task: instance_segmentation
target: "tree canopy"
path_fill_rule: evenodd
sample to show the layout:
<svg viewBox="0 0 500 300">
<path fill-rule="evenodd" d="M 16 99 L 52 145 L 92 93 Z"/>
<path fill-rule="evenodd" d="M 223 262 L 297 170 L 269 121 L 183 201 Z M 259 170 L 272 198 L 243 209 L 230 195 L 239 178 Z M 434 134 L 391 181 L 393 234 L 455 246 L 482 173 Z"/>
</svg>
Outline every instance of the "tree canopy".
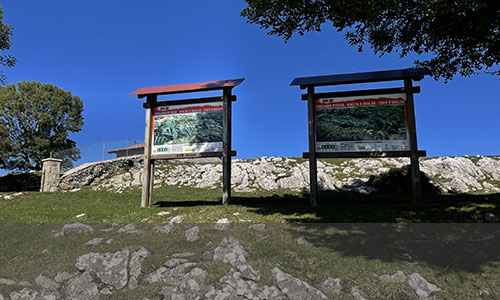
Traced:
<svg viewBox="0 0 500 300">
<path fill-rule="evenodd" d="M 247 22 L 257 24 L 263 29 L 269 29 L 268 34 L 280 36 L 287 42 L 295 32 L 301 35 L 310 31 L 321 31 L 322 24 L 329 23 L 340 32 L 344 32 L 344 36 L 350 45 L 357 46 L 360 52 L 367 42 L 375 54 L 382 54 L 394 52 L 405 58 L 409 53 L 426 54 L 423 61 L 415 61 L 416 66 L 429 68 L 436 79 L 440 78 L 451 79 L 458 73 L 463 76 L 469 76 L 482 70 L 492 74 L 500 75 L 498 67 L 500 60 L 500 0 L 456 0 L 452 1 L 436 0 L 276 0 L 246 0 L 248 6 L 240 14 L 247 18 Z"/>
<path fill-rule="evenodd" d="M 0 5 L 0 51 L 9 50 L 11 45 L 12 40 L 11 38 L 13 29 L 12 26 L 3 23 L 3 9 Z M 15 58 L 9 54 L 0 55 L 0 65 L 10 67 L 14 66 L 16 62 Z M 3 70 L 0 69 L 0 84 L 5 84 L 6 77 L 3 73 Z"/>
<path fill-rule="evenodd" d="M 70 167 L 74 161 L 80 157 L 74 141 L 68 138 L 68 133 L 80 131 L 83 125 L 83 102 L 78 96 L 74 96 L 69 92 L 50 84 L 43 84 L 39 82 L 17 82 L 17 89 L 15 84 L 0 87 L 0 168 L 12 170 L 40 170 L 42 159 L 47 158 L 54 152 L 69 149 L 62 154 L 63 167 Z"/>
</svg>

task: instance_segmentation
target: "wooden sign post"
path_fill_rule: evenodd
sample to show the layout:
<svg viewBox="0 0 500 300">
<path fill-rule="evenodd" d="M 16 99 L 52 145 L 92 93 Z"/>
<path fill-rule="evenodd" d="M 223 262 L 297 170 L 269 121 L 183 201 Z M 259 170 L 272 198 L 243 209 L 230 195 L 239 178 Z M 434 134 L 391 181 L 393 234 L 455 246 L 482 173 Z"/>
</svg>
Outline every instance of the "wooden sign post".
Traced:
<svg viewBox="0 0 500 300">
<path fill-rule="evenodd" d="M 309 152 L 303 153 L 303 157 L 309 159 L 310 173 L 310 204 L 314 207 L 317 203 L 318 186 L 317 173 L 317 158 L 346 158 L 381 157 L 410 157 L 413 198 L 416 203 L 421 197 L 421 183 L 419 165 L 419 157 L 426 157 L 426 151 L 418 150 L 413 93 L 420 93 L 420 87 L 414 87 L 412 82 L 421 80 L 426 75 L 430 75 L 429 71 L 423 68 L 357 73 L 297 78 L 292 81 L 291 86 L 299 85 L 301 89 L 307 89 L 307 94 L 302 94 L 302 100 L 308 100 L 308 122 Z M 404 105 L 406 118 L 406 129 L 409 145 L 405 144 L 405 140 L 393 142 L 389 141 L 372 141 L 358 141 L 323 143 L 318 143 L 317 128 L 317 106 L 319 102 L 326 107 L 331 107 L 324 103 L 330 103 L 332 108 L 343 107 L 372 106 L 378 105 L 376 94 L 383 98 L 381 106 L 391 104 Z M 376 82 L 392 81 L 403 80 L 404 84 L 403 88 L 391 88 L 335 92 L 327 93 L 315 93 L 315 87 Z M 404 95 L 398 98 L 391 96 L 396 94 Z M 335 98 L 341 98 L 346 101 L 336 101 Z M 355 99 L 359 96 L 363 96 L 360 100 Z M 378 145 L 380 149 L 373 146 Z M 326 147 L 325 151 L 322 147 Z"/>
<path fill-rule="evenodd" d="M 231 195 L 231 157 L 236 155 L 236 151 L 231 150 L 231 111 L 232 101 L 236 101 L 236 96 L 232 96 L 232 88 L 239 85 L 245 78 L 240 79 L 216 81 L 200 83 L 143 88 L 129 94 L 136 95 L 140 98 L 146 97 L 146 101 L 143 105 L 146 111 L 144 158 L 144 167 L 142 181 L 142 188 L 141 207 L 150 207 L 152 203 L 152 197 L 154 181 L 154 166 L 156 160 L 210 157 L 222 157 L 223 169 L 223 183 L 222 204 L 229 204 Z M 192 144 L 170 144 L 161 133 L 155 134 L 155 121 L 159 122 L 163 118 L 168 125 L 166 130 L 168 133 L 175 131 L 174 138 L 179 135 L 169 120 L 167 116 L 182 115 L 191 115 L 199 113 L 214 113 L 222 111 L 222 132 L 220 141 L 210 141 L 196 142 Z M 223 95 L 218 97 L 212 97 L 176 100 L 158 101 L 158 96 L 175 94 L 211 91 L 223 90 Z M 180 132 L 186 132 L 195 130 L 193 123 L 181 126 Z M 155 138 L 164 142 L 160 146 L 155 142 Z M 156 116 L 160 120 L 155 120 Z"/>
</svg>

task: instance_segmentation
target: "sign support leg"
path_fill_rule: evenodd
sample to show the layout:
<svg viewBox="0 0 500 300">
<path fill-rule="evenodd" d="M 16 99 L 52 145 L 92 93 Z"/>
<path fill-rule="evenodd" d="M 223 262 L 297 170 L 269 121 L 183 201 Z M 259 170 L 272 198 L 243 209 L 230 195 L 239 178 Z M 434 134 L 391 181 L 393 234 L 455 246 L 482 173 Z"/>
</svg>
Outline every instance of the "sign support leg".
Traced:
<svg viewBox="0 0 500 300">
<path fill-rule="evenodd" d="M 154 179 L 155 161 L 153 160 L 151 160 L 150 167 L 149 185 L 148 202 L 148 207 L 151 207 L 152 205 L 152 199 L 154 184 Z"/>
<path fill-rule="evenodd" d="M 309 146 L 309 157 L 310 179 L 310 206 L 316 206 L 317 202 L 318 185 L 317 182 L 317 162 L 315 145 L 316 137 L 315 126 L 316 128 L 316 116 L 314 102 L 314 87 L 310 85 L 307 89 L 308 103 L 308 124 Z"/>
<path fill-rule="evenodd" d="M 411 154 L 410 158 L 411 162 L 411 175 L 412 183 L 413 199 L 416 204 L 421 198 L 421 182 L 419 165 L 418 146 L 417 142 L 416 125 L 414 106 L 413 90 L 412 79 L 408 78 L 404 80 L 404 85 L 406 94 L 407 104 L 408 128 L 409 132 L 410 144 L 410 150 Z"/>
<path fill-rule="evenodd" d="M 155 101 L 156 103 L 157 95 L 147 96 L 147 102 L 148 106 L 146 109 L 145 136 L 144 156 L 144 164 L 142 180 L 142 188 L 141 203 L 141 207 L 149 207 L 151 203 L 152 181 L 153 181 L 152 177 L 151 156 L 152 138 L 153 127 L 153 109 L 152 105 Z"/>
<path fill-rule="evenodd" d="M 223 187 L 222 204 L 225 205 L 229 204 L 231 196 L 231 131 L 231 89 L 225 88 L 223 91 Z"/>
</svg>

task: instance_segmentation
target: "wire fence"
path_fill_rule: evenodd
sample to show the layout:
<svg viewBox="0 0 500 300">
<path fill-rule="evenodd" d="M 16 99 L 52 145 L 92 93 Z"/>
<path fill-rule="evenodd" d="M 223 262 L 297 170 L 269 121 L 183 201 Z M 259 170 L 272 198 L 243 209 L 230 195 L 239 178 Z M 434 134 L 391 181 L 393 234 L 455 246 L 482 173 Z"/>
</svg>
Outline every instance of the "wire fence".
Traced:
<svg viewBox="0 0 500 300">
<path fill-rule="evenodd" d="M 91 144 L 79 145 L 75 148 L 68 149 L 52 153 L 52 157 L 62 160 L 61 168 L 64 170 L 68 170 L 79 166 L 86 163 L 102 161 L 124 156 L 128 156 L 140 154 L 143 154 L 143 149 L 144 139 L 122 139 L 120 140 L 105 140 Z"/>
</svg>

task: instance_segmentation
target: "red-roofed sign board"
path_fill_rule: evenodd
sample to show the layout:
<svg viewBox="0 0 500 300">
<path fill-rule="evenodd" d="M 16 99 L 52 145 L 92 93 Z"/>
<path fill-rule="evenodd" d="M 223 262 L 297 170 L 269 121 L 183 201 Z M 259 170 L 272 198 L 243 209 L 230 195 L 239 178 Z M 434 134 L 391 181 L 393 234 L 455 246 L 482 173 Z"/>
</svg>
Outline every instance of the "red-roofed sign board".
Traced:
<svg viewBox="0 0 500 300">
<path fill-rule="evenodd" d="M 211 157 L 222 157 L 223 167 L 223 189 L 222 202 L 226 205 L 230 199 L 231 157 L 237 154 L 231 147 L 231 102 L 236 100 L 235 96 L 231 95 L 232 88 L 239 85 L 244 79 L 237 79 L 175 85 L 142 88 L 132 93 L 140 98 L 146 97 L 147 101 L 143 105 L 146 110 L 146 122 L 145 135 L 143 185 L 141 207 L 152 206 L 152 198 L 154 170 L 154 160 Z M 223 96 L 178 100 L 158 101 L 158 96 L 182 93 L 202 92 L 216 90 L 223 90 Z"/>
</svg>

